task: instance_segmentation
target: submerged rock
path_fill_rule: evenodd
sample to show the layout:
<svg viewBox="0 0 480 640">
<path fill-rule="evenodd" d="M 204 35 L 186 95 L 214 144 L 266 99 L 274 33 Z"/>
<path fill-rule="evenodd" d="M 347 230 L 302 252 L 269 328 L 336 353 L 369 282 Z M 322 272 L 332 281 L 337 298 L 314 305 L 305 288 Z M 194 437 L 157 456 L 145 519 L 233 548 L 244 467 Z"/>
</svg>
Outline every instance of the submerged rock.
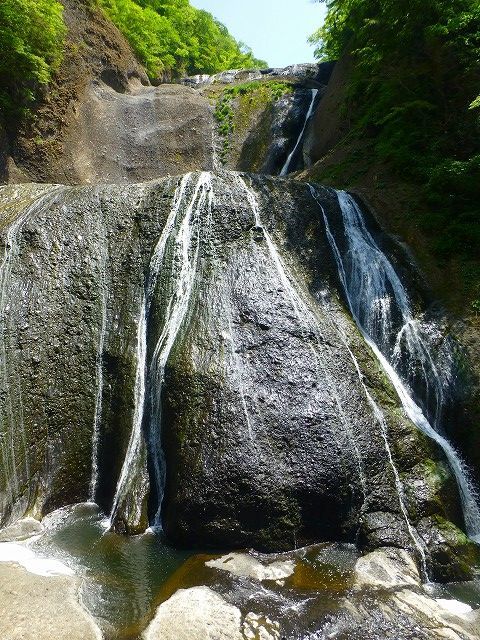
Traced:
<svg viewBox="0 0 480 640">
<path fill-rule="evenodd" d="M 229 572 L 235 575 L 251 577 L 260 581 L 279 580 L 283 580 L 294 574 L 295 566 L 293 560 L 276 560 L 266 565 L 251 555 L 238 553 L 232 553 L 220 558 L 206 562 L 207 567 L 215 568 Z"/>
<path fill-rule="evenodd" d="M 480 562 L 480 545 L 469 539 L 463 532 L 449 522 L 438 516 L 433 516 L 429 518 L 424 518 L 418 523 L 417 528 L 420 535 L 425 542 L 430 554 L 429 563 L 435 575 L 439 581 L 449 582 L 470 580 L 476 576 Z"/>
</svg>

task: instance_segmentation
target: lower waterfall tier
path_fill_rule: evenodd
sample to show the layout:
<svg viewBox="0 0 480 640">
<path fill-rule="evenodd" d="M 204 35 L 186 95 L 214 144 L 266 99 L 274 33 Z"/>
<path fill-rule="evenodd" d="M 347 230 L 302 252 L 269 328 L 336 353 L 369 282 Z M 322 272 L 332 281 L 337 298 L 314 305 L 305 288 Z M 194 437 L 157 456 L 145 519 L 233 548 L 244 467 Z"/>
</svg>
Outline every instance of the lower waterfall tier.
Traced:
<svg viewBox="0 0 480 640">
<path fill-rule="evenodd" d="M 30 185 L 2 187 L 0 197 L 4 256 L 0 268 L 0 518 L 2 525 L 26 514 L 41 515 L 65 505 L 90 499 L 98 502 L 117 531 L 142 532 L 150 525 L 162 529 L 173 544 L 188 547 L 252 547 L 277 552 L 315 541 L 358 542 L 365 551 L 388 545 L 412 550 L 431 575 L 443 580 L 469 578 L 477 547 L 463 534 L 464 521 L 457 485 L 442 450 L 404 415 L 397 394 L 348 313 L 342 284 L 319 204 L 332 220 L 341 217 L 338 196 L 326 189 L 313 196 L 309 187 L 296 182 L 223 172 L 194 174 L 129 186 L 66 187 Z"/>
</svg>

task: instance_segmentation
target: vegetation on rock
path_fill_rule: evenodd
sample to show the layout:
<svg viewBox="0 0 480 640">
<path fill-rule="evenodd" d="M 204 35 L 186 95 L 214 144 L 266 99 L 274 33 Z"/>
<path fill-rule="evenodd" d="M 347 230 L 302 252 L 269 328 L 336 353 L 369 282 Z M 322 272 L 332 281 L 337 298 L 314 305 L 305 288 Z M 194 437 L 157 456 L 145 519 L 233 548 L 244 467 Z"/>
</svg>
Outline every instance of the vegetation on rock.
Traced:
<svg viewBox="0 0 480 640">
<path fill-rule="evenodd" d="M 232 37 L 225 26 L 218 21 L 208 12 L 194 8 L 188 0 L 98 0 L 109 17 L 126 37 L 152 79 L 165 74 L 176 76 L 184 74 L 206 73 L 211 74 L 234 68 L 247 68 L 267 66 L 265 62 L 255 58 L 249 48 Z"/>
<path fill-rule="evenodd" d="M 247 128 L 251 123 L 251 114 L 261 108 L 265 108 L 286 94 L 292 92 L 294 88 L 291 84 L 274 80 L 264 82 L 254 81 L 247 82 L 225 88 L 217 98 L 214 115 L 217 122 L 218 131 L 223 141 L 221 153 L 221 160 L 225 163 L 231 144 L 231 137 L 237 127 Z"/>
<path fill-rule="evenodd" d="M 255 58 L 247 46 L 236 41 L 224 26 L 207 12 L 194 8 L 188 0 L 89 0 L 88 4 L 93 8 L 100 7 L 126 37 L 139 60 L 145 67 L 151 79 L 156 80 L 197 73 L 214 73 L 232 68 L 263 67 L 267 64 Z M 41 95 L 62 61 L 65 52 L 67 28 L 63 19 L 63 4 L 57 0 L 1 0 L 0 8 L 0 111 L 8 118 L 17 123 L 29 104 Z"/>
<path fill-rule="evenodd" d="M 40 86 L 48 83 L 52 74 L 59 65 L 63 56 L 63 48 L 66 31 L 62 16 L 63 6 L 56 0 L 3 0 L 0 5 L 0 109 L 8 117 L 18 113 L 19 109 L 33 100 L 37 94 Z"/>
<path fill-rule="evenodd" d="M 460 254 L 467 260 L 477 255 L 480 245 L 480 228 L 478 224 L 478 203 L 480 199 L 480 98 L 478 94 L 480 83 L 480 6 L 477 0 L 340 0 L 323 0 L 328 6 L 326 22 L 310 39 L 318 45 L 317 56 L 321 59 L 337 59 L 347 54 L 354 62 L 345 108 L 351 122 L 350 137 L 361 136 L 371 143 L 372 161 L 387 162 L 398 175 L 422 187 L 423 201 L 417 221 L 423 231 L 433 239 L 433 249 L 442 260 Z"/>
</svg>

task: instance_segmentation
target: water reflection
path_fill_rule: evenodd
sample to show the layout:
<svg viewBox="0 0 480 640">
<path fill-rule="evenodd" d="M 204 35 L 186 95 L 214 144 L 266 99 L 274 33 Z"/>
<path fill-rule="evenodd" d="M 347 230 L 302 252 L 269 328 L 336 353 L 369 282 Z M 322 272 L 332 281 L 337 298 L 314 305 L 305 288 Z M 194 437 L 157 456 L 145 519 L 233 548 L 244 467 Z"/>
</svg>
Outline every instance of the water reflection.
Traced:
<svg viewBox="0 0 480 640">
<path fill-rule="evenodd" d="M 147 624 L 152 614 L 152 605 L 162 585 L 185 561 L 191 554 L 187 551 L 179 551 L 167 546 L 158 535 L 150 532 L 140 536 L 129 537 L 106 531 L 103 524 L 104 516 L 94 504 L 81 504 L 56 512 L 43 520 L 47 530 L 32 547 L 41 553 L 55 555 L 74 568 L 78 574 L 84 576 L 81 593 L 83 603 L 93 613 L 109 640 L 134 640 Z"/>
</svg>

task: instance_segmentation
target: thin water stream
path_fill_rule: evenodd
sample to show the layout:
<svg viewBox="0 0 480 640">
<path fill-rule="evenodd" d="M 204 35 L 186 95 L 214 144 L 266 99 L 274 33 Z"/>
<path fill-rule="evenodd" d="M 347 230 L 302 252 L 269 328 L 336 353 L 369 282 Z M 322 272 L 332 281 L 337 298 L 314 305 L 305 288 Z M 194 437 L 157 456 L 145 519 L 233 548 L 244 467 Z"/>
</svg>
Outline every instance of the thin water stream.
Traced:
<svg viewBox="0 0 480 640">
<path fill-rule="evenodd" d="M 357 361 L 350 349 L 346 345 L 354 364 L 362 387 L 373 412 L 375 419 L 379 425 L 389 462 L 393 472 L 400 508 L 405 520 L 409 534 L 420 556 L 424 576 L 428 579 L 426 559 L 425 552 L 417 534 L 411 524 L 405 504 L 404 492 L 399 474 L 394 463 L 388 438 L 387 427 L 384 415 L 363 382 L 362 375 Z M 262 224 L 258 203 L 253 192 L 248 189 L 241 178 L 240 180 L 243 185 L 254 214 L 256 226 L 262 229 L 270 254 L 278 272 L 281 282 L 288 294 L 293 308 L 300 324 L 307 328 L 312 325 L 312 315 L 304 302 L 291 283 L 282 260 L 268 232 Z M 362 459 L 354 437 L 348 425 L 348 421 L 344 419 L 343 424 L 358 462 L 359 478 L 364 491 L 366 486 Z M 331 384 L 332 394 L 335 398 L 341 416 L 343 412 L 341 403 L 333 390 L 333 384 Z M 321 364 L 317 350 L 312 348 L 313 358 Z M 326 368 L 322 367 L 323 376 L 328 379 Z"/>
<path fill-rule="evenodd" d="M 171 210 L 153 252 L 149 267 L 145 293 L 142 299 L 138 324 L 137 351 L 137 368 L 135 388 L 135 409 L 130 440 L 114 497 L 109 524 L 114 524 L 121 504 L 130 494 L 137 475 L 142 472 L 138 469 L 139 454 L 144 441 L 143 423 L 148 422 L 147 438 L 157 497 L 157 507 L 152 526 L 161 530 L 161 510 L 165 479 L 165 464 L 161 441 L 161 398 L 166 363 L 187 314 L 194 287 L 203 227 L 208 229 L 214 198 L 210 172 L 202 172 L 194 182 L 192 173 L 184 175 L 176 189 Z M 167 270 L 170 274 L 168 287 L 164 296 L 163 324 L 152 354 L 148 354 L 149 317 L 161 270 Z M 148 400 L 149 415 L 145 417 L 145 408 Z"/>
<path fill-rule="evenodd" d="M 259 203 L 254 192 L 248 188 L 243 178 L 237 176 L 238 183 L 244 190 L 254 217 L 255 225 L 260 229 L 266 242 L 269 254 L 277 272 L 280 282 L 286 291 L 290 303 L 293 309 L 300 327 L 306 331 L 313 331 L 318 345 L 319 338 L 314 316 L 292 283 L 293 279 L 289 277 L 287 269 L 274 243 L 270 234 L 263 224 L 261 219 Z M 366 484 L 365 472 L 362 458 L 353 433 L 333 381 L 318 349 L 309 344 L 313 361 L 316 362 L 319 380 L 325 380 L 330 390 L 331 396 L 334 400 L 349 447 L 354 456 L 358 472 L 358 476 L 363 495 L 365 498 Z"/>
<path fill-rule="evenodd" d="M 99 477 L 99 470 L 98 459 L 101 423 L 102 416 L 104 383 L 103 359 L 107 329 L 108 313 L 107 305 L 108 303 L 108 285 L 107 281 L 108 253 L 108 243 L 104 220 L 99 220 L 99 244 L 100 252 L 98 268 L 100 273 L 99 281 L 101 285 L 100 296 L 100 319 L 99 336 L 96 363 L 96 383 L 97 393 L 95 401 L 95 407 L 92 442 L 92 470 L 89 497 L 91 501 L 95 501 Z"/>
<path fill-rule="evenodd" d="M 311 101 L 306 116 L 303 127 L 300 132 L 299 136 L 296 143 L 294 147 L 288 156 L 286 161 L 284 165 L 281 170 L 279 175 L 283 177 L 287 175 L 290 171 L 291 164 L 303 140 L 304 134 L 307 126 L 313 113 L 315 106 L 316 99 L 318 94 L 318 89 L 311 89 Z"/>
</svg>

